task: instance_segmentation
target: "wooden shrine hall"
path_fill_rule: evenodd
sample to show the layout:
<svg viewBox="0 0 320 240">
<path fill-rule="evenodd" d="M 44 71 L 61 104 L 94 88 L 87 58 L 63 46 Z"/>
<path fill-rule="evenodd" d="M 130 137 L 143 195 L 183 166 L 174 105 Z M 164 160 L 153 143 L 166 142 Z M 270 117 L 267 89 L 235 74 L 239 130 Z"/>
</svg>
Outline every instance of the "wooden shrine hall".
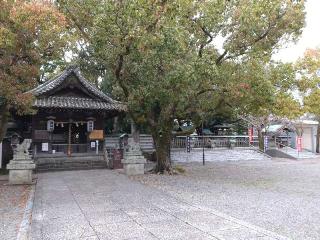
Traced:
<svg viewBox="0 0 320 240">
<path fill-rule="evenodd" d="M 36 114 L 32 116 L 31 131 L 33 146 L 32 152 L 37 163 L 41 163 L 42 158 L 46 164 L 50 164 L 50 159 L 56 163 L 59 158 L 65 161 L 69 158 L 72 162 L 72 157 L 82 157 L 103 156 L 105 152 L 104 145 L 104 126 L 106 118 L 111 118 L 126 110 L 126 106 L 120 102 L 113 99 L 99 90 L 81 75 L 79 68 L 73 66 L 68 68 L 59 75 L 30 91 L 35 97 L 33 107 L 37 110 Z"/>
</svg>

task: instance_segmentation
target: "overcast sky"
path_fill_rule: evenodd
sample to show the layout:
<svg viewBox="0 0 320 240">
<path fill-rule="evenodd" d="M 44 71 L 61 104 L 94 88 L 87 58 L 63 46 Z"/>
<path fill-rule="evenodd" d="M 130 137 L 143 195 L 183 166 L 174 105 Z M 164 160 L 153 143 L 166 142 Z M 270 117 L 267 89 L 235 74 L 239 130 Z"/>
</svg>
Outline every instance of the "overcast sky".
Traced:
<svg viewBox="0 0 320 240">
<path fill-rule="evenodd" d="M 313 48 L 320 47 L 320 0 L 307 0 L 306 5 L 306 25 L 304 29 L 301 37 L 297 44 L 292 44 L 280 50 L 274 57 L 275 60 L 281 60 L 285 62 L 292 62 L 303 56 L 304 51 L 308 48 Z"/>
</svg>

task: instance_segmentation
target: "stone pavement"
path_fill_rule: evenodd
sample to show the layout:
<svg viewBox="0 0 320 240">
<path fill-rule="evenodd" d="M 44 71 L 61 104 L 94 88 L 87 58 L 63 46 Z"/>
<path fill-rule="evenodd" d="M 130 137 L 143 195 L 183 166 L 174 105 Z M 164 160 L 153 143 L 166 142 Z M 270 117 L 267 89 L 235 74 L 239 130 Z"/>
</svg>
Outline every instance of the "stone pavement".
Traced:
<svg viewBox="0 0 320 240">
<path fill-rule="evenodd" d="M 14 185 L 16 186 L 8 185 L 7 181 L 0 181 L 0 239 L 5 240 L 16 239 L 18 234 L 21 222 L 23 219 L 25 209 L 31 188 L 31 186 L 25 185 Z"/>
<path fill-rule="evenodd" d="M 157 239 L 190 239 L 195 240 L 211 239 L 240 240 L 244 239 L 255 240 L 287 239 L 276 234 L 227 216 L 212 209 L 195 206 L 171 196 L 165 192 L 129 179 L 128 177 L 116 171 L 105 170 L 95 170 L 60 172 L 43 173 L 38 175 L 32 221 L 31 239 L 109 239 L 115 240 L 120 239 L 142 239 L 146 240 Z"/>
</svg>

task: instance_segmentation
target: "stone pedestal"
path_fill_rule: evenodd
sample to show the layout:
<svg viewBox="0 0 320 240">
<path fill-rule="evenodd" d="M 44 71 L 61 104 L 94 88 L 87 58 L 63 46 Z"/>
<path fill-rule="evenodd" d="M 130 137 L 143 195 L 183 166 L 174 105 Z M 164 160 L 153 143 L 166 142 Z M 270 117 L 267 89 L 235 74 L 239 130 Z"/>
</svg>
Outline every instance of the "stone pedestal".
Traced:
<svg viewBox="0 0 320 240">
<path fill-rule="evenodd" d="M 35 168 L 35 165 L 33 161 L 17 160 L 11 160 L 9 164 L 7 164 L 7 169 L 9 169 L 9 183 L 12 184 L 31 184 L 32 182 L 32 172 Z"/>
<path fill-rule="evenodd" d="M 128 148 L 124 150 L 124 155 L 122 161 L 124 168 L 125 174 L 128 175 L 137 175 L 144 174 L 144 165 L 146 162 L 146 160 L 143 155 L 140 148 L 139 144 L 135 143 L 133 139 L 129 139 L 128 146 Z"/>
<path fill-rule="evenodd" d="M 14 147 L 14 157 L 7 166 L 7 168 L 9 171 L 9 184 L 31 184 L 32 182 L 32 172 L 35 168 L 35 164 L 32 160 L 28 152 L 28 148 L 30 147 L 31 141 L 30 139 L 25 139 L 22 144 Z"/>
</svg>

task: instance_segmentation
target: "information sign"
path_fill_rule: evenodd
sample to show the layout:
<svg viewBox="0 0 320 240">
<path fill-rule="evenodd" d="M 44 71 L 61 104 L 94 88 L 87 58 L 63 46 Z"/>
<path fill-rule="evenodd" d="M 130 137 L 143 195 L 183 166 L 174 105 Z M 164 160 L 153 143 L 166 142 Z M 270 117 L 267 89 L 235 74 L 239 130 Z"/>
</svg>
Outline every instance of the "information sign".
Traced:
<svg viewBox="0 0 320 240">
<path fill-rule="evenodd" d="M 48 143 L 42 143 L 42 150 L 43 152 L 47 152 L 48 150 Z"/>
</svg>

